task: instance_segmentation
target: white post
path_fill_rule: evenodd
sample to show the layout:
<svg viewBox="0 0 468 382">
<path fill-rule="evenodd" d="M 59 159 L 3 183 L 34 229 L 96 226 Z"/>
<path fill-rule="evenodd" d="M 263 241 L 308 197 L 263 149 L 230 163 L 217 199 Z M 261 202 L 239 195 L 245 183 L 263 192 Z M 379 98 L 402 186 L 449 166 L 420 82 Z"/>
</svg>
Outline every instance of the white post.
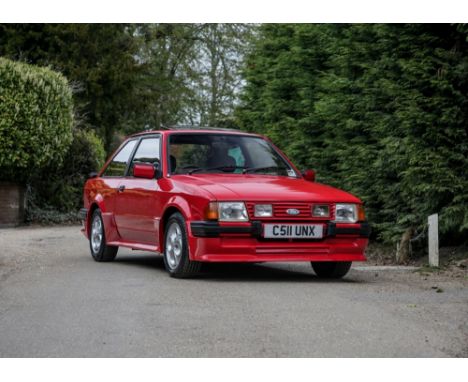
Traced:
<svg viewBox="0 0 468 382">
<path fill-rule="evenodd" d="M 439 254 L 438 231 L 438 214 L 433 214 L 428 217 L 428 239 L 429 261 L 429 265 L 435 267 L 439 267 Z"/>
</svg>

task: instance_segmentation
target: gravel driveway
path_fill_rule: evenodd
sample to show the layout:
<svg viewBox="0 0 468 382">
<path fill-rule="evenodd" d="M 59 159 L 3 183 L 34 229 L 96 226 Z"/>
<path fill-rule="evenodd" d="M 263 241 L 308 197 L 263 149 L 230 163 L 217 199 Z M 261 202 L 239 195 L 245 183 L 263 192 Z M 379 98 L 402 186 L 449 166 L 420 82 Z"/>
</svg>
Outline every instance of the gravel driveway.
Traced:
<svg viewBox="0 0 468 382">
<path fill-rule="evenodd" d="M 436 274 L 425 276 L 411 270 L 360 268 L 354 269 L 341 281 L 326 281 L 316 278 L 309 264 L 299 263 L 212 266 L 202 277 L 191 280 L 170 279 L 165 273 L 162 258 L 154 254 L 121 250 L 114 263 L 96 263 L 90 257 L 87 242 L 76 225 L 63 227 L 0 229 L 0 356 L 7 357 L 261 357 L 439 357 L 468 356 L 468 280 L 466 275 L 457 278 Z"/>
</svg>

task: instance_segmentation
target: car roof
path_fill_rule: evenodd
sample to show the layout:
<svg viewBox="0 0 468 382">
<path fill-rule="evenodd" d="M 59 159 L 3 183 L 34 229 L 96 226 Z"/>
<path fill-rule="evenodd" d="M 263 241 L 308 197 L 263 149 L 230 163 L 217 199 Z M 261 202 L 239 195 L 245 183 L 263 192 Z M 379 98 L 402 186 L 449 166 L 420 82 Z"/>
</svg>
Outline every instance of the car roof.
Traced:
<svg viewBox="0 0 468 382">
<path fill-rule="evenodd" d="M 137 133 L 131 135 L 127 138 L 133 137 L 154 134 L 156 133 L 170 135 L 170 134 L 187 133 L 215 134 L 219 134 L 220 133 L 224 134 L 249 136 L 260 137 L 264 137 L 259 134 L 250 133 L 239 130 L 231 129 L 220 128 L 202 127 L 171 127 L 158 130 L 147 130 Z"/>
</svg>

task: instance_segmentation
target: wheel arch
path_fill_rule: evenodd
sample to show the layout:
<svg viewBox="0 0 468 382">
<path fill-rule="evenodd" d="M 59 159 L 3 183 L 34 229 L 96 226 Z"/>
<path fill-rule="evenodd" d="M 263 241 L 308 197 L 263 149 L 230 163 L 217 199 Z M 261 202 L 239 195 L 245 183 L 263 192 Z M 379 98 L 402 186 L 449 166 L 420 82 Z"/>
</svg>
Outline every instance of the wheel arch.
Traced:
<svg viewBox="0 0 468 382">
<path fill-rule="evenodd" d="M 93 214 L 95 210 L 99 208 L 97 203 L 92 203 L 89 208 L 87 213 L 86 224 L 86 235 L 89 239 L 90 232 L 90 228 L 91 220 Z"/>
<path fill-rule="evenodd" d="M 190 213 L 190 209 L 183 210 L 184 205 L 175 205 L 168 205 L 161 218 L 160 223 L 159 238 L 160 236 L 160 251 L 163 255 L 165 266 L 172 278 L 173 277 L 188 277 L 196 274 L 200 271 L 201 263 L 197 262 L 193 257 L 193 254 L 191 250 L 190 235 L 190 226 L 189 224 L 191 216 L 184 213 L 187 211 Z M 165 242 L 164 238 L 167 225 L 171 216 L 176 213 L 179 213 L 185 222 L 186 242 L 186 251 L 187 257 L 184 256 L 180 261 L 184 263 L 178 263 L 175 268 L 170 269 L 169 261 L 167 257 L 169 255 L 165 251 Z M 189 208 L 188 203 L 185 207 Z"/>
<path fill-rule="evenodd" d="M 90 228 L 91 218 L 95 210 L 99 208 L 102 212 L 103 212 L 107 211 L 105 209 L 104 202 L 102 197 L 97 197 L 90 203 L 89 208 L 87 213 L 86 224 L 86 233 L 88 238 L 89 238 Z"/>
<path fill-rule="evenodd" d="M 159 227 L 159 241 L 160 253 L 164 252 L 164 235 L 167 222 L 169 220 L 170 216 L 174 214 L 175 213 L 180 213 L 184 218 L 187 223 L 187 218 L 180 207 L 175 205 L 169 205 L 165 210 L 162 216 L 161 217 Z"/>
</svg>

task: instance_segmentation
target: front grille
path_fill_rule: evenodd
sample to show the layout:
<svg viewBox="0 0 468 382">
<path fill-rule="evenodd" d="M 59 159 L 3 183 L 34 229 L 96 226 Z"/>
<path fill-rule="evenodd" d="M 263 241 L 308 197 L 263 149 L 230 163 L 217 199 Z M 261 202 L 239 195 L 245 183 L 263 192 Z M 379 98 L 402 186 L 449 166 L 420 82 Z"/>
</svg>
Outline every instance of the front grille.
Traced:
<svg viewBox="0 0 468 382">
<path fill-rule="evenodd" d="M 273 206 L 273 213 L 275 217 L 280 218 L 289 218 L 293 217 L 300 218 L 311 218 L 311 205 L 306 203 L 275 203 Z M 299 214 L 295 215 L 288 214 L 286 210 L 293 209 L 299 211 Z"/>
<path fill-rule="evenodd" d="M 275 202 L 273 203 L 264 201 L 266 202 L 247 202 L 246 204 L 249 216 L 251 220 L 307 220 L 316 220 L 320 221 L 333 220 L 335 211 L 334 204 L 330 203 L 295 202 Z M 254 212 L 255 204 L 272 204 L 273 208 L 273 217 L 264 217 L 262 218 L 254 216 Z M 314 204 L 329 205 L 330 213 L 330 217 L 322 218 L 316 217 L 312 217 L 312 207 Z M 287 213 L 287 209 L 295 209 L 299 211 L 299 214 L 293 215 Z"/>
</svg>

